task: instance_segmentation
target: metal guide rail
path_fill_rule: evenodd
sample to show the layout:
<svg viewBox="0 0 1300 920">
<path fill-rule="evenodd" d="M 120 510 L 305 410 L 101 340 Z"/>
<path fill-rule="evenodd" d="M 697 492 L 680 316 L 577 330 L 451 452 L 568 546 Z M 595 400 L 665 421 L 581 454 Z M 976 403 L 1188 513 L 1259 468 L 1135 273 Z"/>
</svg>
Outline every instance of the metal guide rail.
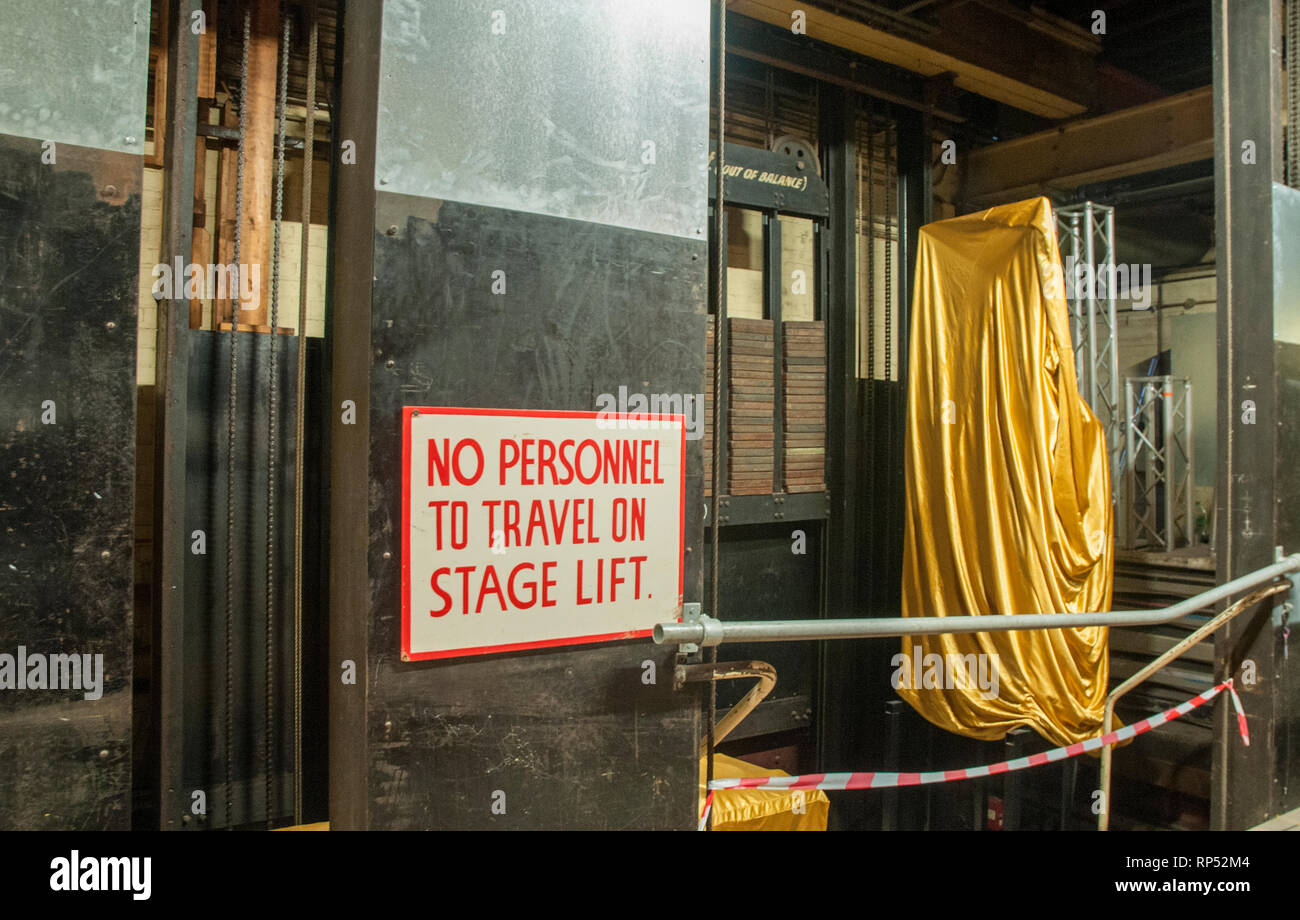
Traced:
<svg viewBox="0 0 1300 920">
<path fill-rule="evenodd" d="M 1168 607 L 1151 610 L 1127 610 L 1103 612 L 1020 614 L 1000 616 L 978 615 L 770 621 L 721 621 L 687 608 L 681 622 L 658 623 L 652 630 L 655 644 L 714 646 L 727 642 L 769 642 L 869 638 L 1047 629 L 1064 629 L 1095 626 L 1117 627 L 1146 626 L 1170 622 L 1300 569 L 1300 554 L 1282 556 L 1279 548 L 1278 561 Z M 1288 597 L 1288 612 L 1294 609 L 1297 601 L 1295 588 Z"/>
</svg>

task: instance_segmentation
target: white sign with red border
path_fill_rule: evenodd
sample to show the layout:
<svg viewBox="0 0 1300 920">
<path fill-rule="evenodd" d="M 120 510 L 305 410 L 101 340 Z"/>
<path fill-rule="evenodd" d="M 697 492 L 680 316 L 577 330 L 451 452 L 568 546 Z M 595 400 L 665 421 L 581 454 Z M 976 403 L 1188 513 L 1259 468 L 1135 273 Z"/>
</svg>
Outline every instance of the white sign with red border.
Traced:
<svg viewBox="0 0 1300 920">
<path fill-rule="evenodd" d="M 583 412 L 407 407 L 403 408 L 402 553 L 402 660 L 425 660 L 648 636 L 654 624 L 679 617 L 682 593 L 685 425 L 684 416 Z"/>
</svg>

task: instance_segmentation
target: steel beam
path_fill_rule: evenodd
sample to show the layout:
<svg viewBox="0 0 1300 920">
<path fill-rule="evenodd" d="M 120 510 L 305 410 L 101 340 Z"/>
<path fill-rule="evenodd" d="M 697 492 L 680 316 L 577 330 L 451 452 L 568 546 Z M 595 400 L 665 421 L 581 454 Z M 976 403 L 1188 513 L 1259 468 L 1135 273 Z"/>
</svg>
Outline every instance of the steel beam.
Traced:
<svg viewBox="0 0 1300 920">
<path fill-rule="evenodd" d="M 155 409 L 156 417 L 154 531 L 152 709 L 157 732 L 159 767 L 156 801 L 158 829 L 176 829 L 188 811 L 188 799 L 181 781 L 184 730 L 184 670 L 185 565 L 190 542 L 185 519 L 186 499 L 190 305 L 182 284 L 174 285 L 179 299 L 158 301 Z M 192 254 L 192 238 L 199 59 L 199 36 L 189 28 L 193 11 L 201 9 L 201 0 L 171 0 L 169 20 L 166 103 L 167 107 L 163 207 L 163 242 L 158 260 L 170 266 L 177 257 L 188 264 Z"/>
<path fill-rule="evenodd" d="M 332 829 L 365 829 L 368 825 L 366 700 L 368 691 L 369 553 L 369 409 L 371 346 L 371 299 L 373 278 L 375 201 L 374 180 L 382 5 L 348 2 L 341 21 L 338 130 L 334 133 L 331 256 L 331 298 L 327 312 L 327 345 L 331 375 L 329 450 L 330 478 L 330 652 L 327 670 L 329 685 L 329 809 Z M 340 144 L 354 140 L 356 164 L 340 165 Z M 345 660 L 354 663 L 356 684 L 344 684 L 340 678 Z M 351 423 L 345 423 L 343 406 L 350 401 L 355 414 Z"/>
<path fill-rule="evenodd" d="M 826 468 L 830 505 L 824 553 L 825 577 L 823 617 L 827 609 L 856 609 L 858 561 L 856 543 L 858 443 L 856 204 L 857 193 L 856 96 L 848 89 L 826 88 L 821 102 L 821 145 L 824 175 L 830 191 L 830 217 L 827 231 L 820 235 L 827 250 L 823 263 L 828 266 L 824 318 L 828 351 L 827 398 L 828 431 Z M 859 666 L 850 647 L 826 645 L 820 651 L 815 744 L 819 768 L 848 761 L 842 727 L 854 715 L 852 694 L 845 691 Z"/>
<path fill-rule="evenodd" d="M 1273 248 L 1273 183 L 1282 181 L 1282 129 L 1280 124 L 1282 0 L 1213 0 L 1214 121 L 1218 295 L 1218 475 L 1216 499 L 1218 577 L 1223 580 L 1268 563 L 1276 541 L 1274 468 L 1277 442 L 1277 406 L 1273 315 L 1275 262 L 1287 256 Z M 1244 748 L 1235 740 L 1229 705 L 1217 705 L 1212 776 L 1211 827 L 1238 830 L 1260 823 L 1277 812 L 1284 775 L 1278 768 L 1275 732 L 1284 714 L 1280 712 L 1283 654 L 1264 607 L 1239 616 L 1216 636 L 1216 656 L 1232 675 L 1250 660 L 1259 679 L 1253 685 L 1242 682 L 1241 695 L 1252 724 L 1252 745 Z"/>
</svg>

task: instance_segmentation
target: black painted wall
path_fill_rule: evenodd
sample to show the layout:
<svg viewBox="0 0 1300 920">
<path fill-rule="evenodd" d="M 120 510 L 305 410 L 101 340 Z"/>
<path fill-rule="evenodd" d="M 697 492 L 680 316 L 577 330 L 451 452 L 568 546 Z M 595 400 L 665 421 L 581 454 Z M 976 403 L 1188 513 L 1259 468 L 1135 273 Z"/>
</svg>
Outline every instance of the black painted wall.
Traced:
<svg viewBox="0 0 1300 920">
<path fill-rule="evenodd" d="M 694 820 L 699 713 L 697 693 L 671 689 L 675 651 L 642 640 L 426 663 L 400 663 L 399 658 L 400 468 L 402 405 L 594 410 L 598 393 L 617 393 L 620 384 L 643 392 L 698 393 L 704 389 L 704 243 L 563 219 L 380 193 L 377 205 L 371 321 L 370 470 L 368 777 L 371 828 L 689 828 Z M 699 441 L 688 441 L 685 600 L 698 600 L 702 502 Z M 507 272 L 507 294 L 491 294 L 491 272 Z M 656 663 L 657 683 L 643 684 L 643 661 Z M 506 814 L 492 814 L 493 793 L 506 793 Z"/>
<path fill-rule="evenodd" d="M 0 829 L 125 829 L 130 823 L 132 534 L 136 395 L 136 299 L 139 274 L 141 157 L 58 144 L 55 164 L 42 163 L 40 142 L 0 136 L 0 653 L 103 655 L 103 697 L 89 701 L 80 690 L 0 689 Z"/>
</svg>

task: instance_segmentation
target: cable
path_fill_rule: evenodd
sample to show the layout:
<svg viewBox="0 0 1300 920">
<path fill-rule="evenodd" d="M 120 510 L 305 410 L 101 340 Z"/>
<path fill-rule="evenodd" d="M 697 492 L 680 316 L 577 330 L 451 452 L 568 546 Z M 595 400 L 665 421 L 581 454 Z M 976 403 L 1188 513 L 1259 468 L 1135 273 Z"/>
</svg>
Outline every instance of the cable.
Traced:
<svg viewBox="0 0 1300 920">
<path fill-rule="evenodd" d="M 241 257 L 246 125 L 246 109 L 249 47 L 251 40 L 251 10 L 246 7 L 244 15 L 240 79 L 240 92 L 235 205 L 234 260 L 236 267 L 236 288 L 231 302 L 229 399 L 228 412 L 226 617 L 224 626 L 225 700 L 224 724 L 226 791 L 225 800 L 226 830 L 233 829 L 232 808 L 234 792 L 233 769 L 233 638 L 235 551 L 235 449 L 236 443 L 238 314 L 241 304 L 244 271 Z"/>
<path fill-rule="evenodd" d="M 713 399 L 715 417 L 712 480 L 711 574 L 711 616 L 718 616 L 719 580 L 720 494 L 721 484 L 720 471 L 724 431 L 717 421 L 723 417 L 720 404 L 726 333 L 726 305 L 722 293 L 725 274 L 724 173 L 726 13 L 726 0 L 718 0 L 716 139 L 715 205 L 714 212 L 715 267 L 714 308 L 715 320 Z M 708 747 L 706 781 L 711 783 L 714 773 L 714 724 L 716 720 L 716 683 L 710 682 L 707 689 L 708 705 L 707 737 Z M 717 648 L 710 647 L 707 661 L 717 663 Z M 710 811 L 707 826 L 712 830 L 712 811 Z"/>
<path fill-rule="evenodd" d="M 266 541 L 265 698 L 265 727 L 264 750 L 266 825 L 269 830 L 273 826 L 274 746 L 274 561 L 276 549 L 275 534 L 275 482 L 279 467 L 277 452 L 278 394 L 277 360 L 278 296 L 281 226 L 282 221 L 285 136 L 285 110 L 287 99 L 288 62 L 290 46 L 290 19 L 284 16 L 277 105 L 277 150 L 273 234 L 268 383 L 267 534 Z"/>
<path fill-rule="evenodd" d="M 305 459 L 305 421 L 307 293 L 311 202 L 318 31 L 316 3 L 312 0 L 308 3 L 309 29 L 306 97 L 306 121 L 304 149 L 300 251 L 299 304 L 297 327 L 296 405 L 295 410 L 295 492 L 293 601 L 294 605 L 293 666 L 294 701 L 293 707 L 294 793 L 294 825 L 302 824 L 303 773 L 302 748 L 303 707 L 302 700 L 303 566 L 302 562 Z"/>
</svg>

